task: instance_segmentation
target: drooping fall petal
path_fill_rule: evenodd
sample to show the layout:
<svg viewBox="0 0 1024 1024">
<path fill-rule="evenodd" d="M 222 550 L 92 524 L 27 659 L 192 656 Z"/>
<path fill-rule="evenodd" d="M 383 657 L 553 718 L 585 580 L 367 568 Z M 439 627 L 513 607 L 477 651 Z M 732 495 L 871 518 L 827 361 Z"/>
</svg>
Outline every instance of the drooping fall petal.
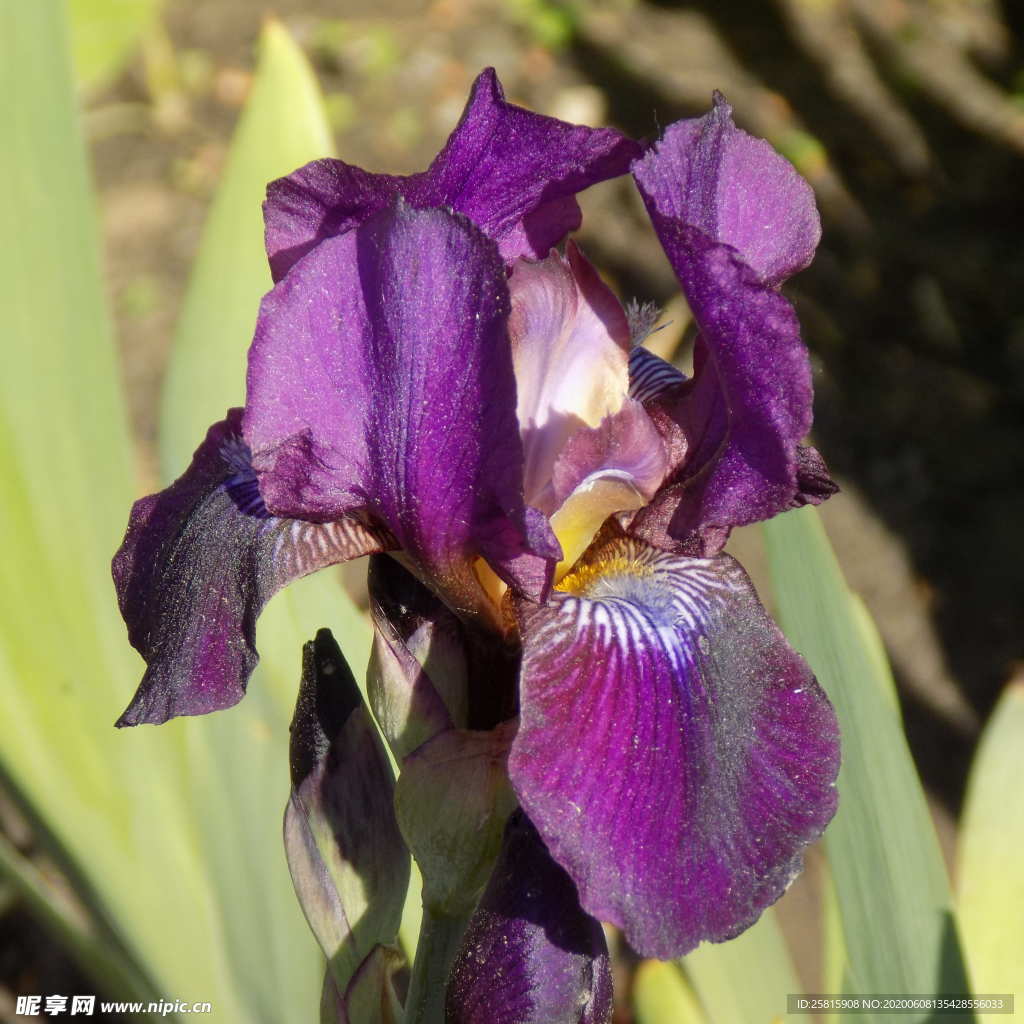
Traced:
<svg viewBox="0 0 1024 1024">
<path fill-rule="evenodd" d="M 835 714 L 804 661 L 791 649 L 759 603 L 743 570 L 728 556 L 705 559 L 676 556 L 621 537 L 607 542 L 568 575 L 546 606 L 520 602 L 523 651 L 520 728 L 510 756 L 510 776 L 521 803 L 553 855 L 577 884 L 584 909 L 621 927 L 640 954 L 662 958 L 681 956 L 703 939 L 722 941 L 743 931 L 781 894 L 800 868 L 804 846 L 819 836 L 835 811 L 839 749 Z"/>
<path fill-rule="evenodd" d="M 135 502 L 124 541 L 113 561 L 113 575 L 131 643 L 147 661 L 147 669 L 136 694 L 117 725 L 158 724 L 178 715 L 202 714 L 238 703 L 258 658 L 255 646 L 255 622 L 263 606 L 284 584 L 321 568 L 391 546 L 386 529 L 374 528 L 353 515 L 321 524 L 272 516 L 264 505 L 241 433 L 241 410 L 235 409 L 211 428 L 184 475 L 166 490 Z"/>
<path fill-rule="evenodd" d="M 451 970 L 446 1003 L 448 1024 L 607 1024 L 611 1021 L 612 987 L 607 948 L 600 925 L 582 910 L 572 880 L 552 859 L 532 824 L 519 812 L 508 822 L 501 854 Z"/>
</svg>

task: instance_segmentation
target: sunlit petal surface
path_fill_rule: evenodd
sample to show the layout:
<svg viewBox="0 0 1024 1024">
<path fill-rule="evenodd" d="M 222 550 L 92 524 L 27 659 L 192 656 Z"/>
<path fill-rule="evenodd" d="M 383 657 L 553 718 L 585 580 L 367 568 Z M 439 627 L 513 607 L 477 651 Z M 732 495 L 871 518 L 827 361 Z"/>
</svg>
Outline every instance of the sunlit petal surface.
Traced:
<svg viewBox="0 0 1024 1024">
<path fill-rule="evenodd" d="M 337 160 L 318 160 L 269 185 L 265 210 L 267 249 L 275 279 L 280 279 L 299 258 L 323 240 L 350 230 L 401 195 L 415 207 L 448 207 L 466 214 L 497 243 L 505 260 L 520 256 L 545 257 L 551 247 L 580 225 L 581 213 L 574 195 L 596 183 L 623 174 L 640 151 L 639 145 L 612 130 L 576 126 L 508 104 L 494 70 L 488 68 L 477 78 L 461 121 L 427 171 L 405 177 L 370 173 Z"/>
<path fill-rule="evenodd" d="M 667 958 L 684 954 L 703 939 L 722 941 L 747 928 L 784 890 L 801 867 L 804 846 L 818 837 L 834 813 L 839 755 L 835 714 L 804 661 L 792 650 L 759 603 L 743 570 L 728 555 L 707 559 L 674 556 L 627 538 L 609 541 L 564 580 L 547 606 L 520 603 L 523 644 L 520 729 L 510 757 L 510 774 L 519 799 L 553 855 L 575 881 L 585 910 L 623 928 L 632 946 L 645 955 Z"/>
</svg>

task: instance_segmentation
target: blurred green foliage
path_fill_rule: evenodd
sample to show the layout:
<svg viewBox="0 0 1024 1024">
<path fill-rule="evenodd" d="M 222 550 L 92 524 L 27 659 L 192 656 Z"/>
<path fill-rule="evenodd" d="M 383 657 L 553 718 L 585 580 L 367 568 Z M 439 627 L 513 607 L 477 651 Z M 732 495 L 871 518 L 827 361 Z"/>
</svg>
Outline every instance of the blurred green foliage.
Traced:
<svg viewBox="0 0 1024 1024">
<path fill-rule="evenodd" d="M 132 56 L 140 37 L 155 24 L 162 6 L 162 0 L 66 0 L 69 15 L 73 64 L 77 83 L 87 88 L 98 88 L 110 82 Z"/>
</svg>

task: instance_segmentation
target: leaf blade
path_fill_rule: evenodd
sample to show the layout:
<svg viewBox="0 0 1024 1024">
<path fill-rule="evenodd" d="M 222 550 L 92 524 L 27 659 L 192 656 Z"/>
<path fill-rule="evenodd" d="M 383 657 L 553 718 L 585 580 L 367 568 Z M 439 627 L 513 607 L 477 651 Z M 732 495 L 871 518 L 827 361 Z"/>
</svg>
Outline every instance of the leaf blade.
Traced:
<svg viewBox="0 0 1024 1024">
<path fill-rule="evenodd" d="M 843 740 L 843 763 L 839 780 L 839 811 L 824 838 L 839 905 L 846 951 L 848 984 L 861 993 L 967 992 L 966 974 L 958 940 L 949 882 L 924 794 L 892 698 L 893 686 L 874 627 L 847 587 L 815 509 L 792 510 L 763 525 L 781 625 L 792 643 L 808 660 L 837 710 Z M 925 1012 L 909 1018 L 924 1020 Z"/>
</svg>

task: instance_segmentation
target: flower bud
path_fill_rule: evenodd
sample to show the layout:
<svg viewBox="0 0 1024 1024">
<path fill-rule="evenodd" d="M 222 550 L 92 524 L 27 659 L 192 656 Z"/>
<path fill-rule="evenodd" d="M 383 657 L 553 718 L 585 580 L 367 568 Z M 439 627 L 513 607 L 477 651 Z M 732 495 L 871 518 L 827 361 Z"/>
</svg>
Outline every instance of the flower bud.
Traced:
<svg viewBox="0 0 1024 1024">
<path fill-rule="evenodd" d="M 393 813 L 394 781 L 388 758 L 347 664 L 328 629 L 319 631 L 315 640 L 304 645 L 302 679 L 292 724 L 290 749 L 292 792 L 284 815 L 284 842 L 295 890 L 309 924 L 325 954 L 337 990 L 342 993 L 376 947 L 393 943 L 397 935 L 409 881 L 410 861 Z"/>
</svg>

